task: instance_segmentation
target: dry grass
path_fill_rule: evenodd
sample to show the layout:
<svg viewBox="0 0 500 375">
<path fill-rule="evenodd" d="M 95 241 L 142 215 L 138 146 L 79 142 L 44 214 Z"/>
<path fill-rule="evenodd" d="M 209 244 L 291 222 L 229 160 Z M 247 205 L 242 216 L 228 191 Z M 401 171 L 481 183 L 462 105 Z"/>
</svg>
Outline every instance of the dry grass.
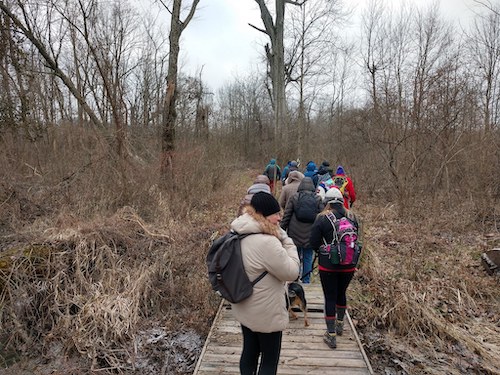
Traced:
<svg viewBox="0 0 500 375">
<path fill-rule="evenodd" d="M 0 182 L 0 364 L 18 363 L 6 371 L 22 374 L 34 373 L 28 358 L 36 358 L 35 365 L 50 371 L 76 374 L 97 371 L 104 373 L 189 373 L 201 347 L 196 344 L 184 348 L 187 360 L 182 365 L 172 362 L 175 334 L 195 332 L 201 340 L 208 332 L 218 301 L 207 282 L 205 256 L 210 239 L 225 230 L 236 213 L 239 202 L 258 170 L 242 168 L 231 147 L 179 145 L 175 160 L 177 180 L 165 188 L 157 178 L 158 162 L 146 146 L 123 166 L 110 158 L 97 135 L 83 133 L 76 144 L 63 142 L 57 146 L 52 142 L 22 149 L 13 146 L 0 152 L 0 171 L 4 177 Z M 446 203 L 434 200 L 432 215 L 422 210 L 430 203 L 413 201 L 403 212 L 392 203 L 368 202 L 361 181 L 357 183 L 360 199 L 354 209 L 364 218 L 366 232 L 364 261 L 350 292 L 352 312 L 377 373 L 426 374 L 500 374 L 500 296 L 499 279 L 488 276 L 480 266 L 480 253 L 500 244 L 497 222 L 499 207 L 469 198 L 465 201 L 449 195 Z M 141 362 L 154 362 L 160 367 L 139 367 Z"/>
<path fill-rule="evenodd" d="M 489 246 L 484 231 L 485 227 L 475 225 L 473 217 L 462 216 L 460 212 L 471 212 L 471 208 L 465 204 L 445 212 L 401 221 L 390 205 L 383 208 L 368 205 L 360 207 L 366 223 L 367 248 L 362 267 L 354 283 L 353 300 L 353 313 L 362 332 L 373 366 L 382 374 L 385 369 L 394 367 L 406 374 L 495 374 L 500 373 L 500 297 L 499 278 L 489 276 L 480 265 L 480 254 Z M 496 242 L 500 241 L 500 235 L 496 232 Z"/>
<path fill-rule="evenodd" d="M 111 191 L 105 189 L 101 176 L 94 180 L 95 166 L 83 171 L 63 187 L 69 192 L 60 205 L 60 185 L 50 181 L 41 181 L 29 192 L 18 180 L 4 181 L 0 190 L 1 216 L 0 293 L 0 363 L 4 366 L 23 358 L 24 364 L 30 356 L 40 356 L 53 363 L 55 358 L 74 358 L 78 352 L 84 360 L 76 366 L 90 371 L 123 372 L 134 371 L 136 358 L 149 356 L 140 352 L 140 332 L 152 332 L 159 329 L 166 332 L 196 332 L 201 336 L 207 333 L 218 303 L 207 282 L 205 254 L 211 237 L 227 228 L 237 209 L 237 204 L 254 177 L 249 171 L 243 179 L 232 177 L 236 171 L 236 163 L 228 164 L 215 157 L 207 158 L 209 149 L 192 148 L 176 156 L 176 183 L 166 189 L 159 187 L 154 164 L 130 174 L 127 205 L 115 210 L 118 201 Z M 112 169 L 111 161 L 102 165 L 105 174 Z M 158 361 L 165 361 L 165 354 L 159 354 Z M 239 181 L 232 185 L 225 183 L 230 179 Z M 196 358 L 189 352 L 191 366 Z M 21 361 L 15 368 L 22 374 Z M 178 370 L 163 368 L 171 374 Z M 144 368 L 136 371 L 147 373 Z M 177 349 L 165 346 L 165 350 Z"/>
</svg>

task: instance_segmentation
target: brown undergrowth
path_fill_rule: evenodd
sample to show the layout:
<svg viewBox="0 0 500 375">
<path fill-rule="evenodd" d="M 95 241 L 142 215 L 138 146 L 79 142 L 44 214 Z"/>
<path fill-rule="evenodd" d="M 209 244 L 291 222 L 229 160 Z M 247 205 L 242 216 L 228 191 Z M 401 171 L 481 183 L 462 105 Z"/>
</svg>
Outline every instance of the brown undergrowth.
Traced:
<svg viewBox="0 0 500 375">
<path fill-rule="evenodd" d="M 136 182 L 128 191 L 130 204 L 120 206 L 115 196 L 106 197 L 107 192 L 84 171 L 66 186 L 63 205 L 59 184 L 52 190 L 48 183 L 28 184 L 3 180 L 0 191 L 0 320 L 1 324 L 0 351 L 0 374 L 96 373 L 189 374 L 193 369 L 219 302 L 208 285 L 204 260 L 210 239 L 225 231 L 235 214 L 239 202 L 258 171 L 254 169 L 241 170 L 225 163 L 203 164 L 205 152 L 195 149 L 185 153 L 182 163 L 186 168 L 176 172 L 184 182 L 171 190 L 158 187 L 149 169 L 134 177 Z M 500 374 L 500 302 L 499 279 L 486 274 L 480 265 L 480 252 L 500 244 L 495 222 L 476 222 L 468 202 L 427 215 L 416 209 L 403 219 L 395 206 L 364 203 L 362 189 L 355 209 L 365 223 L 365 250 L 361 266 L 349 291 L 351 312 L 376 374 Z M 94 213 L 92 203 L 98 194 L 100 204 Z M 79 190 L 84 198 L 73 196 Z"/>
<path fill-rule="evenodd" d="M 500 374 L 500 298 L 499 277 L 489 276 L 481 266 L 480 253 L 500 244 L 500 235 L 493 225 L 477 224 L 473 215 L 463 215 L 473 210 L 465 203 L 454 207 L 428 215 L 421 210 L 403 220 L 396 214 L 394 206 L 358 205 L 366 226 L 366 247 L 362 265 L 354 281 L 351 294 L 352 312 L 376 373 L 396 374 Z M 419 207 L 427 207 L 425 201 Z"/>
<path fill-rule="evenodd" d="M 235 171 L 232 165 L 200 163 L 206 156 L 203 151 L 196 149 L 179 156 L 177 162 L 186 168 L 175 172 L 182 183 L 161 189 L 150 176 L 154 169 L 143 171 L 144 175 L 135 175 L 136 183 L 127 190 L 137 198 L 128 200 L 133 204 L 120 207 L 106 216 L 103 206 L 112 207 L 116 201 L 112 194 L 106 202 L 104 189 L 94 216 L 91 212 L 95 199 L 89 199 L 87 206 L 80 196 L 67 195 L 65 205 L 57 205 L 60 189 L 39 183 L 30 190 L 18 181 L 3 181 L 0 193 L 1 210 L 0 291 L 0 374 L 46 374 L 63 372 L 69 374 L 103 373 L 184 374 L 191 372 L 218 305 L 207 282 L 205 256 L 210 239 L 226 229 L 234 216 L 242 193 L 251 182 L 253 172 L 238 180 L 241 185 L 225 183 Z M 102 187 L 84 179 L 93 177 L 84 174 L 64 189 L 68 190 L 79 189 L 83 196 L 89 197 Z"/>
</svg>

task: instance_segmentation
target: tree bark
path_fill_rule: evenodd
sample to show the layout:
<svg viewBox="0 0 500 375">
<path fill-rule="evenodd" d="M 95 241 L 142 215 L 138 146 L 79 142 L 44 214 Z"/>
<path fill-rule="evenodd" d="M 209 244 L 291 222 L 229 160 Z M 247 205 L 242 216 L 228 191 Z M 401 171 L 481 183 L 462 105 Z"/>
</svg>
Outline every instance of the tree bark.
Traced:
<svg viewBox="0 0 500 375">
<path fill-rule="evenodd" d="M 265 33 L 269 36 L 271 44 L 266 46 L 266 56 L 269 64 L 272 87 L 272 100 L 274 107 L 274 138 L 275 150 L 278 146 L 279 133 L 284 131 L 284 121 L 287 113 L 285 89 L 284 45 L 284 24 L 285 6 L 286 0 L 276 0 L 276 20 L 274 22 L 264 0 L 255 0 L 259 6 L 261 13 L 261 18 L 265 27 L 265 31 L 257 28 L 256 29 Z"/>
<path fill-rule="evenodd" d="M 180 48 L 180 37 L 182 32 L 191 20 L 198 4 L 200 0 L 194 0 L 191 6 L 190 12 L 184 21 L 180 21 L 180 16 L 182 4 L 182 0 L 173 0 L 173 5 L 171 13 L 171 26 L 169 38 L 170 43 L 169 52 L 169 63 L 167 75 L 167 86 L 163 109 L 162 127 L 161 146 L 161 175 L 164 181 L 171 181 L 173 184 L 173 158 L 175 150 L 175 127 L 177 115 L 176 109 L 178 66 L 178 60 Z"/>
</svg>

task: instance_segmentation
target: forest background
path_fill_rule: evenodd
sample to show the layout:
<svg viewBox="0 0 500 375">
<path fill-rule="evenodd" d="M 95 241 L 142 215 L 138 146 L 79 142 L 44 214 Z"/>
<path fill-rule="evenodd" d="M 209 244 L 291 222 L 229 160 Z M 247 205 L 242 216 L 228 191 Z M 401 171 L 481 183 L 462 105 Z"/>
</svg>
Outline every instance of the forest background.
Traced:
<svg viewBox="0 0 500 375">
<path fill-rule="evenodd" d="M 481 252 L 500 246 L 499 222 L 500 174 L 500 9 L 497 3 L 477 1 L 480 9 L 467 29 L 444 20 L 436 6 L 391 8 L 373 1 L 362 17 L 359 40 L 349 41 L 339 35 L 350 14 L 342 1 L 254 1 L 261 11 L 263 25 L 253 25 L 256 32 L 269 36 L 259 70 L 233 78 L 212 93 L 204 83 L 202 66 L 195 76 L 184 75 L 177 65 L 182 33 L 194 17 L 198 1 L 151 1 L 151 6 L 163 7 L 174 21 L 167 28 L 149 17 L 141 18 L 131 2 L 90 0 L 46 1 L 0 1 L 0 353 L 1 373 L 191 373 L 219 302 L 208 286 L 204 258 L 211 239 L 226 230 L 246 189 L 272 156 L 282 165 L 290 159 L 326 161 L 343 165 L 353 179 L 360 198 L 353 208 L 365 219 L 367 243 L 363 263 L 353 284 L 352 314 L 377 374 L 500 374 L 500 295 L 497 276 L 489 276 L 480 265 Z"/>
</svg>

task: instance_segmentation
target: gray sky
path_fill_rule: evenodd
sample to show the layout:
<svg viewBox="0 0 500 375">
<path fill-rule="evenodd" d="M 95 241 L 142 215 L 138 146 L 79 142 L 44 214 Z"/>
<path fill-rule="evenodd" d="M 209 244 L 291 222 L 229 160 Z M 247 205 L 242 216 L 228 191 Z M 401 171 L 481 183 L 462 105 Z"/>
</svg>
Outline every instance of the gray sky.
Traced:
<svg viewBox="0 0 500 375">
<path fill-rule="evenodd" d="M 235 75 L 255 71 L 262 55 L 262 46 L 266 40 L 264 34 L 248 26 L 248 22 L 262 28 L 258 6 L 255 0 L 201 0 L 195 17 L 184 32 L 181 42 L 182 71 L 193 76 L 203 66 L 203 80 L 213 89 L 220 87 L 224 82 L 231 81 Z M 478 6 L 474 0 L 438 0 L 441 12 L 447 18 L 455 22 L 466 23 L 470 20 Z M 355 11 L 352 21 L 356 28 L 356 21 L 369 0 L 344 0 L 345 4 L 355 7 Z M 414 4 L 420 7 L 431 4 L 433 0 L 384 0 L 388 6 L 405 2 Z"/>
</svg>

